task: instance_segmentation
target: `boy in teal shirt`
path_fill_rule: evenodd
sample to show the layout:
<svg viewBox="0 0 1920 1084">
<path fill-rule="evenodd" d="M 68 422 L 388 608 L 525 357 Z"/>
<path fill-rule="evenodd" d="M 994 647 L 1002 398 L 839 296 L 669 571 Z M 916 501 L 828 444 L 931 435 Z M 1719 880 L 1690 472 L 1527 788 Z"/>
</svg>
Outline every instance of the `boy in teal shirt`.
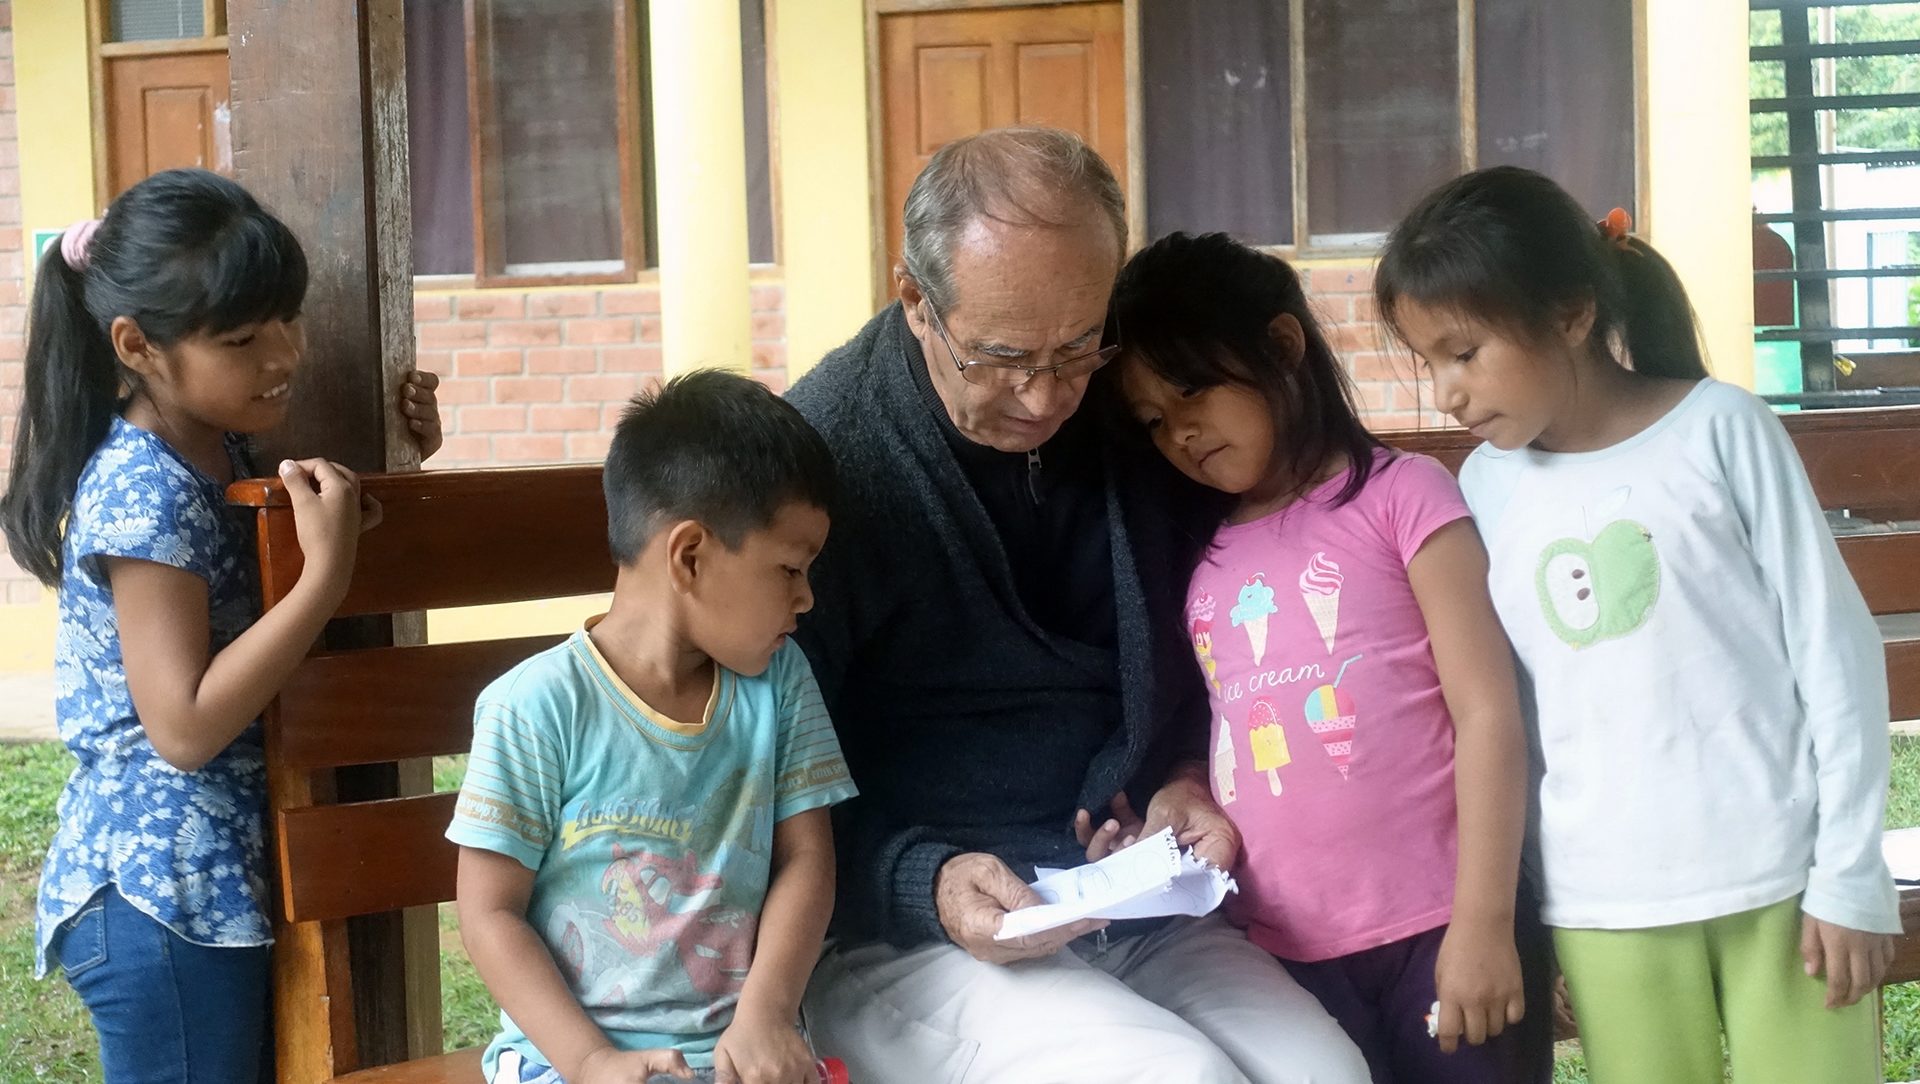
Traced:
<svg viewBox="0 0 1920 1084">
<path fill-rule="evenodd" d="M 832 908 L 834 862 L 827 807 L 855 793 L 807 661 L 787 637 L 813 602 L 806 571 L 825 541 L 835 473 L 828 447 L 794 409 L 751 380 L 711 371 L 684 376 L 634 401 L 615 432 L 604 471 L 611 548 L 619 568 L 609 613 L 496 680 L 478 698 L 473 751 L 448 837 L 460 846 L 457 895 L 463 941 L 502 1012 L 502 1031 L 485 1052 L 485 1072 L 493 1084 L 630 1082 L 711 1065 L 719 1079 L 754 1084 L 811 1082 L 815 1059 L 795 1027 L 799 1004 Z"/>
</svg>

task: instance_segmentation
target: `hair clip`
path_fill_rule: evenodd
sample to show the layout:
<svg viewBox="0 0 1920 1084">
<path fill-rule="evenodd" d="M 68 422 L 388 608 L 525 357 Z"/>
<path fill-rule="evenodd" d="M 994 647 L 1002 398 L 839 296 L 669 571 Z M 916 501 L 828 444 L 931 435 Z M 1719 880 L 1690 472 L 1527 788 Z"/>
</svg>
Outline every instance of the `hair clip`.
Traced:
<svg viewBox="0 0 1920 1084">
<path fill-rule="evenodd" d="M 102 219 L 94 218 L 71 226 L 62 233 L 60 243 L 61 255 L 66 264 L 75 271 L 84 271 L 89 265 L 92 240 L 102 223 Z"/>
<path fill-rule="evenodd" d="M 1616 207 L 1596 224 L 1601 233 L 1616 247 L 1623 251 L 1631 251 L 1630 239 L 1633 223 L 1630 215 L 1624 208 Z"/>
</svg>

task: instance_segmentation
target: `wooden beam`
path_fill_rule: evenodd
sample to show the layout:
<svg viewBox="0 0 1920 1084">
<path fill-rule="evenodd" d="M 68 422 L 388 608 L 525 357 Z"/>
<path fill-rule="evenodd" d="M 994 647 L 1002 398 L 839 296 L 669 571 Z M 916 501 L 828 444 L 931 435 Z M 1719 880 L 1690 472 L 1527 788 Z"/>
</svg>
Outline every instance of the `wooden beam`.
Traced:
<svg viewBox="0 0 1920 1084">
<path fill-rule="evenodd" d="M 362 4 L 288 4 L 275 0 L 228 0 L 235 176 L 289 225 L 305 246 L 311 271 L 305 310 L 308 352 L 294 383 L 294 404 L 287 424 L 257 441 L 263 466 L 289 456 L 323 456 L 364 472 L 415 469 L 418 452 L 396 407 L 400 384 L 413 366 L 410 193 L 407 160 L 403 0 L 371 0 Z M 338 922 L 276 924 L 280 940 L 275 956 L 276 1072 L 281 1082 L 318 1082 L 357 1068 L 405 1059 L 436 1033 L 440 1013 L 437 974 L 416 942 L 432 934 L 431 922 L 397 914 Z M 404 765 L 306 774 L 345 799 L 385 798 L 423 789 L 424 767 Z M 343 648 L 395 642 L 395 622 L 380 619 L 330 627 L 327 646 Z M 301 779 L 270 780 L 270 811 L 313 804 Z M 354 964 L 351 984 L 335 978 L 348 954 Z"/>
</svg>

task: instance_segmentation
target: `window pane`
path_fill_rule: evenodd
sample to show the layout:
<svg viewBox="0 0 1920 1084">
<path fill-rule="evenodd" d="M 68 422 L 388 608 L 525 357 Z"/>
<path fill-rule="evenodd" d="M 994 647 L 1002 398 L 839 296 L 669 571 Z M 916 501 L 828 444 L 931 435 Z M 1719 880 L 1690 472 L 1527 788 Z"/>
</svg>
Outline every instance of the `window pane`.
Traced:
<svg viewBox="0 0 1920 1084">
<path fill-rule="evenodd" d="M 771 168 L 767 44 L 764 0 L 740 0 L 748 223 L 749 259 L 752 264 L 768 264 L 776 261 Z"/>
<path fill-rule="evenodd" d="M 421 275 L 474 273 L 471 156 L 466 49 L 466 26 L 463 5 L 442 0 L 406 0 L 405 9 L 409 159 L 413 229 L 413 271 Z"/>
<path fill-rule="evenodd" d="M 1201 5 L 1189 0 L 1143 0 L 1140 6 L 1148 231 L 1151 238 L 1175 231 L 1226 231 L 1251 244 L 1292 244 L 1293 209 L 1288 8 L 1271 0 L 1215 0 Z"/>
<path fill-rule="evenodd" d="M 120 42 L 197 38 L 205 35 L 203 0 L 112 0 L 108 40 Z"/>
<path fill-rule="evenodd" d="M 1480 165 L 1518 164 L 1547 174 L 1569 190 L 1597 219 L 1615 206 L 1635 207 L 1635 89 L 1631 0 L 1583 0 L 1579 3 L 1540 3 L 1536 0 L 1476 0 L 1478 158 Z"/>
<path fill-rule="evenodd" d="M 1306 134 L 1308 222 L 1311 243 L 1318 245 L 1366 244 L 1390 228 L 1424 191 L 1461 170 L 1457 0 L 1305 0 L 1303 53 L 1306 64 Z"/>
<path fill-rule="evenodd" d="M 619 97 L 628 76 L 618 70 L 616 0 L 474 0 L 486 8 L 481 48 L 487 60 L 489 106 L 485 118 L 486 217 L 492 270 L 509 275 L 619 272 L 625 267 Z"/>
</svg>

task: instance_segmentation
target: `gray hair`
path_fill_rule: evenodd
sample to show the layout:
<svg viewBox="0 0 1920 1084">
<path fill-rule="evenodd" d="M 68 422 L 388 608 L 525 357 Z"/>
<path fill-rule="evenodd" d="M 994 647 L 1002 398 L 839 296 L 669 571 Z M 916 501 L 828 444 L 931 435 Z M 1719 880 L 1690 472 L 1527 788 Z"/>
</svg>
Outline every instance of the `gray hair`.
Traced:
<svg viewBox="0 0 1920 1084">
<path fill-rule="evenodd" d="M 1088 212 L 1103 216 L 1113 229 L 1117 252 L 1124 252 L 1127 234 L 1124 196 L 1110 166 L 1076 134 L 1048 127 L 1009 127 L 962 138 L 940 147 L 913 183 L 905 201 L 902 263 L 935 309 L 944 312 L 952 305 L 952 253 L 959 234 L 980 217 L 1011 224 L 1061 228 L 1079 225 Z"/>
</svg>

